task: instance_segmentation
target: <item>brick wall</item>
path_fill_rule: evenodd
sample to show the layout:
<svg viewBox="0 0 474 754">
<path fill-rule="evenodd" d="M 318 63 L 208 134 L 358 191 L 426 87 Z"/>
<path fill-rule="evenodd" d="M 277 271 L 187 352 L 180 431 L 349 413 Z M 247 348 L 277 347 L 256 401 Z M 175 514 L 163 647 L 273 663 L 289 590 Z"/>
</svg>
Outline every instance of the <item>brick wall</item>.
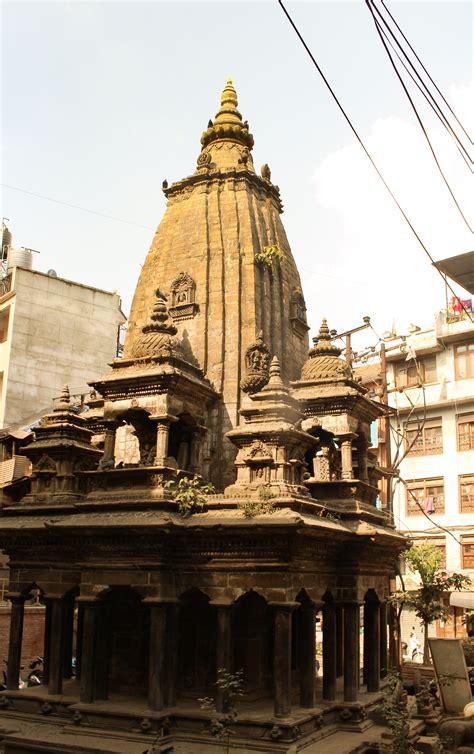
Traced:
<svg viewBox="0 0 474 754">
<path fill-rule="evenodd" d="M 21 663 L 24 667 L 21 674 L 24 679 L 29 673 L 28 666 L 30 661 L 39 655 L 43 656 L 44 636 L 44 623 L 45 609 L 43 605 L 25 606 L 22 650 L 22 658 Z M 9 630 L 10 624 L 10 605 L 7 603 L 0 605 L 0 672 L 6 667 L 2 661 L 8 657 Z"/>
</svg>

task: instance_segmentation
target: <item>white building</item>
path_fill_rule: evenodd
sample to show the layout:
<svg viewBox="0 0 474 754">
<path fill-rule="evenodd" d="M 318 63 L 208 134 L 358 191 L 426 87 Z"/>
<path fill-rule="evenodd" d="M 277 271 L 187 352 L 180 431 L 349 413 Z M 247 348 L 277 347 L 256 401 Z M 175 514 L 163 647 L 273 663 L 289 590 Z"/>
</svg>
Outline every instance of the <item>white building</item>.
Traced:
<svg viewBox="0 0 474 754">
<path fill-rule="evenodd" d="M 103 373 L 108 363 L 117 355 L 118 329 L 125 322 L 119 295 L 57 277 L 51 270 L 48 274 L 32 270 L 32 253 L 22 249 L 9 249 L 8 267 L 0 281 L 0 427 L 26 423 L 32 417 L 51 407 L 53 399 L 59 395 L 63 386 L 68 383 L 72 394 L 88 393 L 87 382 Z"/>
<path fill-rule="evenodd" d="M 394 483 L 393 510 L 396 527 L 416 541 L 430 541 L 442 550 L 447 571 L 456 571 L 474 578 L 474 325 L 464 313 L 453 314 L 450 310 L 438 313 L 433 327 L 423 330 L 413 327 L 407 336 L 390 338 L 386 343 L 388 402 L 396 411 L 391 419 L 391 466 L 398 468 L 404 483 Z M 438 624 L 433 630 L 439 636 L 453 636 L 464 632 L 462 621 L 463 609 L 455 608 L 454 619 L 445 626 Z M 413 615 L 405 614 L 402 637 L 405 641 L 414 621 Z"/>
</svg>

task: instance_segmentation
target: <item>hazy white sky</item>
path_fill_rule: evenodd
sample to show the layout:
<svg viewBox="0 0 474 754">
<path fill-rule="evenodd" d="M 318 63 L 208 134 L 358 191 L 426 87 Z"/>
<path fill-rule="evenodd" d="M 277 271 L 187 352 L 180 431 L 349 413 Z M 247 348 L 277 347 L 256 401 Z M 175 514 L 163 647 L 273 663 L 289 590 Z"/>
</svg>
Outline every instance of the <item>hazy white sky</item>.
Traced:
<svg viewBox="0 0 474 754">
<path fill-rule="evenodd" d="M 193 173 L 201 132 L 218 107 L 220 92 L 229 76 L 235 81 L 240 108 L 255 137 L 254 159 L 257 167 L 267 161 L 280 188 L 285 208 L 283 220 L 302 277 L 311 327 L 316 330 L 323 315 L 339 330 L 358 324 L 364 314 L 371 315 L 378 330 L 389 329 L 394 319 L 401 332 L 409 322 L 430 323 L 433 313 L 445 305 L 444 286 L 387 196 L 276 2 L 66 2 L 2 3 L 2 182 L 144 226 L 138 227 L 103 218 L 4 188 L 1 212 L 9 218 L 15 244 L 38 249 L 37 269 L 56 268 L 58 275 L 107 289 L 118 288 L 127 313 L 140 267 L 165 207 L 161 184 Z M 473 242 L 436 171 L 407 102 L 382 49 L 364 1 L 334 2 L 288 2 L 287 6 L 355 124 L 436 260 L 473 249 Z M 388 2 L 389 6 L 433 76 L 459 114 L 472 123 L 473 5 L 469 2 Z M 474 224 L 471 177 L 446 135 L 417 96 L 418 102 L 450 182 Z"/>
</svg>

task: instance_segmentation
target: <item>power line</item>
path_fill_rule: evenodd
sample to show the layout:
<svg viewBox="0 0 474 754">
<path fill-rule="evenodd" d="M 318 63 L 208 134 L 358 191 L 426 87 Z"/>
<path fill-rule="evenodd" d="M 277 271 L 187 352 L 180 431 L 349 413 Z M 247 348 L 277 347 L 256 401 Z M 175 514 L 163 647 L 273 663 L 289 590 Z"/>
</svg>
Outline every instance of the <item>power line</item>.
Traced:
<svg viewBox="0 0 474 754">
<path fill-rule="evenodd" d="M 473 172 L 472 166 L 474 162 L 469 153 L 453 128 L 437 102 L 416 69 L 412 62 L 374 2 L 370 0 L 369 10 L 375 11 L 398 48 L 408 63 L 408 65 L 401 58 L 393 43 L 388 37 L 387 33 L 382 30 L 385 38 L 403 67 L 413 82 L 425 99 L 442 125 L 454 141 L 456 147 L 471 173 Z M 414 75 L 408 66 L 412 68 Z M 368 0 L 366 1 L 369 6 Z"/>
<path fill-rule="evenodd" d="M 431 151 L 434 160 L 440 174 L 459 212 L 468 229 L 473 233 L 474 231 L 462 210 L 456 198 L 442 169 L 425 127 L 414 102 L 396 66 L 386 42 L 386 36 L 375 16 L 370 0 L 366 0 L 366 4 L 371 14 L 377 31 L 384 48 L 389 58 L 391 64 L 402 87 L 409 101 L 418 122 Z"/>
<path fill-rule="evenodd" d="M 381 4 L 395 25 L 397 29 L 420 65 L 430 81 L 437 91 L 453 116 L 469 140 L 472 145 L 474 142 L 452 109 L 447 100 L 433 79 L 410 43 L 395 19 L 390 11 L 385 4 L 383 0 L 381 0 Z"/>
<path fill-rule="evenodd" d="M 286 8 L 282 0 L 277 0 L 289 22 L 318 72 L 358 142 L 402 215 L 410 229 L 432 264 L 445 282 L 446 282 L 441 272 L 436 266 L 434 259 L 420 237 L 403 209 L 387 183 L 365 145 L 330 84 L 316 60 L 295 23 Z M 473 321 L 468 311 L 461 302 L 461 305 L 468 317 L 470 321 Z M 446 283 L 453 296 L 458 298 L 450 285 Z"/>
<path fill-rule="evenodd" d="M 114 221 L 149 230 L 154 230 L 154 228 L 123 219 L 112 216 L 96 211 L 66 202 L 37 193 L 26 190 L 18 187 L 3 183 L 0 184 L 0 185 L 6 188 L 39 198 L 58 204 L 83 211 L 95 215 Z"/>
</svg>

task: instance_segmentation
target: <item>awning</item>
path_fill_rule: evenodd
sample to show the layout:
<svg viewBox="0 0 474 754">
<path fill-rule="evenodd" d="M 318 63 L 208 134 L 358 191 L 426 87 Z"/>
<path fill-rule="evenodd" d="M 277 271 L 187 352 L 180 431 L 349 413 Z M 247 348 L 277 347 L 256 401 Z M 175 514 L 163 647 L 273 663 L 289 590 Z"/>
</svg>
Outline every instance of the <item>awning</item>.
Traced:
<svg viewBox="0 0 474 754">
<path fill-rule="evenodd" d="M 468 592 L 455 592 L 451 593 L 450 598 L 450 605 L 467 609 L 474 610 L 474 591 Z"/>
<path fill-rule="evenodd" d="M 474 251 L 473 251 L 442 260 L 433 263 L 435 267 L 469 292 L 474 295 Z"/>
</svg>

